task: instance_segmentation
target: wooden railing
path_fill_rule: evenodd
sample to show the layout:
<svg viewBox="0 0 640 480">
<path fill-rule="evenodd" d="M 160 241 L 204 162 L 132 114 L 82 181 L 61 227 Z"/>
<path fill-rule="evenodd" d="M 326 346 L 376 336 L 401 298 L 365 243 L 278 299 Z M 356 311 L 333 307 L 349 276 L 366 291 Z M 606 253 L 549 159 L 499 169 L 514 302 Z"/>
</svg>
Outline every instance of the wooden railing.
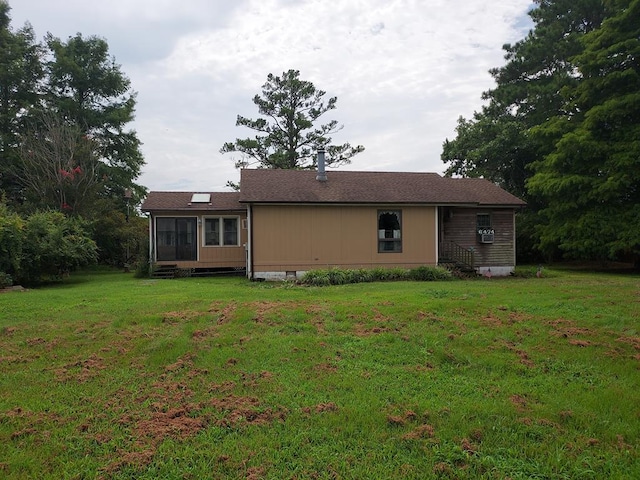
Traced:
<svg viewBox="0 0 640 480">
<path fill-rule="evenodd" d="M 466 248 L 451 241 L 447 241 L 440 244 L 440 258 L 445 261 L 449 261 L 464 265 L 472 269 L 475 269 L 474 250 Z"/>
</svg>

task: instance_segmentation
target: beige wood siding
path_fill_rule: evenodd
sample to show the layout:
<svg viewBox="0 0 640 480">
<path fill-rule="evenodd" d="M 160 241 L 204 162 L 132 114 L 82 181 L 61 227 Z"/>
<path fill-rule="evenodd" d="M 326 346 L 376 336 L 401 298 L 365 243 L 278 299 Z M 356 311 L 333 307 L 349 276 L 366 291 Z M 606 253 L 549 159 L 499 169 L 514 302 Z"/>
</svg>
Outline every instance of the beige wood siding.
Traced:
<svg viewBox="0 0 640 480">
<path fill-rule="evenodd" d="M 192 218 L 196 217 L 198 220 L 197 226 L 198 246 L 197 252 L 198 256 L 198 261 L 157 261 L 156 264 L 161 265 L 165 264 L 176 265 L 181 268 L 246 268 L 246 249 L 245 245 L 248 240 L 246 221 L 247 217 L 246 212 L 223 211 L 209 212 L 200 212 L 168 211 L 160 213 L 154 213 L 153 218 L 164 217 L 181 217 Z M 239 246 L 204 246 L 204 238 L 203 233 L 204 223 L 204 219 L 212 217 L 239 217 Z M 155 243 L 155 220 L 152 228 L 154 228 L 154 245 Z"/>
<path fill-rule="evenodd" d="M 463 208 L 449 208 L 443 209 L 443 218 L 441 224 L 441 238 L 445 241 L 452 241 L 465 248 L 473 248 L 475 252 L 475 267 L 492 266 L 515 266 L 514 209 L 485 209 Z M 477 234 L 476 223 L 477 214 L 490 214 L 492 226 L 495 232 L 494 243 L 490 244 L 484 244 L 480 242 Z"/>
<path fill-rule="evenodd" d="M 379 266 L 395 266 L 410 267 L 420 265 L 436 264 L 435 227 L 435 207 L 371 206 L 327 206 L 323 205 L 307 206 L 274 206 L 256 205 L 252 209 L 253 229 L 253 264 L 255 273 L 266 272 L 305 271 L 313 269 L 334 267 L 347 268 L 369 268 Z M 402 253 L 378 253 L 377 225 L 378 211 L 382 208 L 402 211 Z"/>
</svg>

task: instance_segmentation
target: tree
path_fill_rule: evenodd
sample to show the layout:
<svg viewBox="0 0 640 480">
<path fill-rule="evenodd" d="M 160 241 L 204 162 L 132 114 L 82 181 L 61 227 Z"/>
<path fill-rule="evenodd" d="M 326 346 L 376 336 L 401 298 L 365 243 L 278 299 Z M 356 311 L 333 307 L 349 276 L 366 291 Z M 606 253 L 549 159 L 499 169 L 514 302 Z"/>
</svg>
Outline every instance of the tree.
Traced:
<svg viewBox="0 0 640 480">
<path fill-rule="evenodd" d="M 32 209 L 59 209 L 64 212 L 77 215 L 93 213 L 98 191 L 101 186 L 100 167 L 100 144 L 82 131 L 75 123 L 62 120 L 58 115 L 49 113 L 40 115 L 29 131 L 22 137 L 20 161 L 21 170 L 20 181 L 23 185 L 28 202 Z"/>
<path fill-rule="evenodd" d="M 256 95 L 252 102 L 257 105 L 259 113 L 265 118 L 251 119 L 238 115 L 236 125 L 245 126 L 260 133 L 253 138 L 238 139 L 234 142 L 225 143 L 221 149 L 220 153 L 241 152 L 242 158 L 236 162 L 236 168 L 242 168 L 256 162 L 261 168 L 300 169 L 316 168 L 316 149 L 324 148 L 327 153 L 327 165 L 336 166 L 349 163 L 352 157 L 364 150 L 363 146 L 352 147 L 349 143 L 338 145 L 332 145 L 330 136 L 343 128 L 337 121 L 332 120 L 325 124 L 317 126 L 316 121 L 328 111 L 336 108 L 337 97 L 331 97 L 325 102 L 323 98 L 327 92 L 319 90 L 309 81 L 300 80 L 298 70 L 289 70 L 280 77 L 269 74 L 266 82 L 262 87 L 262 95 Z"/>
<path fill-rule="evenodd" d="M 25 131 L 27 118 L 39 99 L 39 86 L 44 74 L 41 61 L 42 49 L 35 41 L 35 34 L 28 24 L 14 33 L 10 27 L 10 8 L 6 1 L 0 0 L 0 192 L 7 194 L 7 200 L 16 203 L 21 197 L 21 189 L 18 180 L 17 164 L 19 156 L 19 146 L 18 135 Z"/>
<path fill-rule="evenodd" d="M 530 200 L 525 181 L 533 174 L 527 167 L 542 156 L 552 150 L 553 146 L 539 137 L 532 137 L 529 130 L 557 114 L 563 107 L 562 90 L 575 87 L 579 80 L 575 74 L 575 65 L 571 59 L 583 49 L 580 38 L 600 25 L 605 15 L 605 8 L 601 0 L 534 0 L 538 7 L 528 12 L 536 27 L 522 41 L 503 46 L 506 62 L 504 66 L 490 70 L 497 86 L 481 95 L 489 103 L 470 120 L 459 119 L 456 140 L 445 140 L 441 159 L 450 166 L 446 170 L 447 175 L 483 176 L 499 184 L 513 193 Z"/>
<path fill-rule="evenodd" d="M 541 213 L 546 220 L 539 228 L 542 248 L 547 249 L 559 246 L 567 255 L 577 258 L 615 259 L 625 255 L 640 259 L 640 25 L 640 0 L 626 0 L 615 3 L 615 13 L 582 39 L 583 50 L 572 58 L 579 72 L 577 88 L 563 90 L 563 109 L 536 129 L 535 133 L 554 145 L 553 151 L 532 165 L 534 174 L 529 181 L 530 190 L 546 198 L 548 203 Z"/>
<path fill-rule="evenodd" d="M 520 258 L 535 259 L 540 232 L 534 226 L 543 220 L 538 217 L 538 211 L 546 206 L 549 200 L 538 190 L 528 188 L 528 180 L 533 174 L 531 165 L 555 149 L 552 139 L 536 133 L 536 127 L 563 111 L 565 103 L 561 92 L 575 89 L 580 81 L 574 57 L 584 50 L 582 38 L 599 27 L 612 7 L 600 0 L 535 0 L 536 7 L 529 14 L 535 26 L 523 40 L 504 46 L 506 64 L 490 71 L 496 82 L 496 87 L 482 94 L 482 98 L 488 102 L 480 112 L 475 112 L 472 119 L 459 118 L 456 139 L 445 141 L 441 158 L 448 166 L 446 175 L 482 176 L 499 184 L 509 191 L 527 200 L 528 208 L 518 219 L 518 253 Z M 546 248 L 546 253 L 550 255 L 554 248 Z"/>
<path fill-rule="evenodd" d="M 130 81 L 121 71 L 120 67 L 108 53 L 108 43 L 103 39 L 94 36 L 84 39 L 80 33 L 63 42 L 49 34 L 46 41 L 52 57 L 47 64 L 48 82 L 46 88 L 46 108 L 57 113 L 64 119 L 72 121 L 96 142 L 100 145 L 102 164 L 99 173 L 105 180 L 100 195 L 111 197 L 123 206 L 122 198 L 126 189 L 132 189 L 139 199 L 145 194 L 145 189 L 133 182 L 139 175 L 144 162 L 136 132 L 132 130 L 126 130 L 126 125 L 134 119 L 136 93 L 130 90 Z"/>
</svg>

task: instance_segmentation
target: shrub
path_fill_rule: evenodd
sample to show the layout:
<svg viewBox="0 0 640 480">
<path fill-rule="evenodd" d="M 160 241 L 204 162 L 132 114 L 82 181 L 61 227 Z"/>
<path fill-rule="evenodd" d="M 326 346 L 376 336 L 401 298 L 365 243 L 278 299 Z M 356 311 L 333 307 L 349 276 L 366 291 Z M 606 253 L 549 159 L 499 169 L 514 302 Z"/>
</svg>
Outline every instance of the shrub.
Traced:
<svg viewBox="0 0 640 480">
<path fill-rule="evenodd" d="M 18 279 L 21 284 L 35 284 L 49 280 L 58 279 L 79 267 L 97 262 L 97 248 L 95 242 L 87 235 L 86 225 L 81 219 L 68 217 L 59 212 L 47 211 L 33 214 L 26 219 L 23 232 L 22 252 Z"/>
<path fill-rule="evenodd" d="M 9 287 L 13 285 L 13 281 L 12 276 L 4 272 L 0 272 L 0 289 L 6 288 Z"/>
<path fill-rule="evenodd" d="M 4 272 L 15 275 L 19 271 L 22 248 L 22 242 L 24 223 L 20 216 L 14 213 L 9 212 L 4 202 L 0 199 L 0 272 Z"/>
<path fill-rule="evenodd" d="M 409 270 L 408 274 L 408 278 L 412 280 L 421 281 L 438 281 L 449 280 L 453 278 L 453 276 L 450 271 L 441 267 L 435 266 L 421 266 L 416 268 Z"/>
<path fill-rule="evenodd" d="M 372 269 L 339 269 L 335 268 L 327 270 L 312 270 L 305 273 L 298 283 L 317 286 L 333 285 L 379 281 L 415 280 L 422 281 L 440 281 L 453 279 L 452 273 L 442 267 L 422 266 L 411 270 L 407 270 L 402 268 L 387 268 L 379 267 Z"/>
</svg>

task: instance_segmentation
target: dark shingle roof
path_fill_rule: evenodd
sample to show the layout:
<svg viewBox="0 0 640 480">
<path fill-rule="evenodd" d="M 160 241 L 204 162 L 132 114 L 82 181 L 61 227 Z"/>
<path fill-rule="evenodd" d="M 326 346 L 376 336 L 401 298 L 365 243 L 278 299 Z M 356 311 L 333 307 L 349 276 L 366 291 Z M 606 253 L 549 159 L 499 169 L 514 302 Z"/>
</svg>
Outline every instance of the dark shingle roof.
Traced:
<svg viewBox="0 0 640 480">
<path fill-rule="evenodd" d="M 296 170 L 246 169 L 241 171 L 241 183 L 240 202 L 253 203 L 393 203 L 416 204 L 459 204 L 507 206 L 524 206 L 525 202 L 485 179 L 469 178 L 446 178 L 434 173 L 330 171 L 326 182 L 316 181 L 316 171 Z"/>
<path fill-rule="evenodd" d="M 142 211 L 158 211 L 162 210 L 185 211 L 215 211 L 246 210 L 245 206 L 239 203 L 240 194 L 237 192 L 167 192 L 151 191 L 141 206 Z M 191 202 L 191 199 L 194 193 L 209 193 L 211 202 L 207 203 Z"/>
</svg>

